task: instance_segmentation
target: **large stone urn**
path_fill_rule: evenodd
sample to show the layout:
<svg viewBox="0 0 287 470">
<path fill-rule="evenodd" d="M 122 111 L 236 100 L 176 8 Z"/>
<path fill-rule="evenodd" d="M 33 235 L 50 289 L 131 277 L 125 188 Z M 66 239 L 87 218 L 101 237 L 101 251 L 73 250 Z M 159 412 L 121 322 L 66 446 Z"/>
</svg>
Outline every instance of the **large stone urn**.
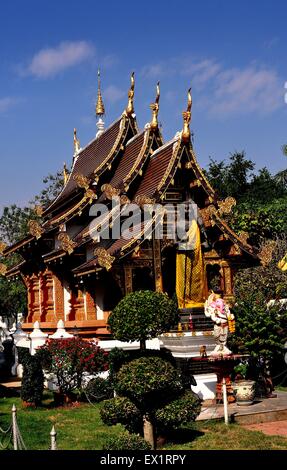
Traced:
<svg viewBox="0 0 287 470">
<path fill-rule="evenodd" d="M 234 382 L 233 385 L 233 389 L 236 400 L 238 406 L 244 406 L 253 404 L 255 396 L 256 390 L 255 385 L 255 381 L 249 380 L 239 380 L 238 382 Z"/>
</svg>

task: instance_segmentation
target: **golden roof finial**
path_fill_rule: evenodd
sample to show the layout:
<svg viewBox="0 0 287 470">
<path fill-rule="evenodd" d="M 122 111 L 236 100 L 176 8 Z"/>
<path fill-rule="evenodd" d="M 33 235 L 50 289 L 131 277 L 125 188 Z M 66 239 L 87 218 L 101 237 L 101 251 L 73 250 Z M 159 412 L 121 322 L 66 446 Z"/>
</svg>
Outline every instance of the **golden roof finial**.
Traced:
<svg viewBox="0 0 287 470">
<path fill-rule="evenodd" d="M 150 105 L 150 109 L 152 110 L 152 120 L 150 124 L 151 129 L 155 130 L 156 129 L 158 128 L 158 116 L 159 108 L 160 90 L 160 82 L 157 83 L 156 92 L 157 92 L 155 102 Z"/>
<path fill-rule="evenodd" d="M 63 172 L 64 185 L 66 185 L 67 182 L 69 177 L 69 171 L 68 171 L 66 163 L 64 161 Z"/>
<path fill-rule="evenodd" d="M 100 75 L 100 71 L 98 68 L 98 90 L 96 108 L 96 116 L 102 117 L 105 113 L 105 110 L 101 93 L 101 88 Z"/>
<path fill-rule="evenodd" d="M 134 113 L 134 89 L 135 85 L 134 72 L 132 72 L 131 77 L 131 85 L 128 94 L 128 104 L 126 110 L 127 115 L 130 115 Z"/>
<path fill-rule="evenodd" d="M 188 101 L 187 110 L 182 113 L 183 118 L 184 122 L 183 124 L 182 139 L 184 142 L 188 142 L 190 138 L 190 130 L 189 126 L 191 119 L 192 95 L 191 97 L 191 88 L 189 88 L 188 93 Z"/>
<path fill-rule="evenodd" d="M 79 152 L 80 148 L 80 142 L 78 138 L 77 137 L 77 130 L 78 129 L 74 128 L 74 153 L 75 155 Z"/>
</svg>

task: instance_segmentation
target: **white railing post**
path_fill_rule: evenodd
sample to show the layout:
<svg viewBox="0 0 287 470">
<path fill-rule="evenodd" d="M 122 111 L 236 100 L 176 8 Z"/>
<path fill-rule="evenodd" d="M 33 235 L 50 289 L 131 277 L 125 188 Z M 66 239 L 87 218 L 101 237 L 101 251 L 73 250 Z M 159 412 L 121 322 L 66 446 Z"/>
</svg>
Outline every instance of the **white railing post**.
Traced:
<svg viewBox="0 0 287 470">
<path fill-rule="evenodd" d="M 224 407 L 224 416 L 225 424 L 227 425 L 229 424 L 228 413 L 228 407 L 227 390 L 225 377 L 224 379 L 223 377 L 222 384 L 223 401 Z"/>
<path fill-rule="evenodd" d="M 51 439 L 51 450 L 57 450 L 57 444 L 56 439 L 57 433 L 55 429 L 55 428 L 54 424 L 50 433 Z"/>
<path fill-rule="evenodd" d="M 14 450 L 18 450 L 17 441 L 17 409 L 15 405 L 16 404 L 13 404 L 12 409 L 12 424 L 13 442 L 13 446 Z"/>
</svg>

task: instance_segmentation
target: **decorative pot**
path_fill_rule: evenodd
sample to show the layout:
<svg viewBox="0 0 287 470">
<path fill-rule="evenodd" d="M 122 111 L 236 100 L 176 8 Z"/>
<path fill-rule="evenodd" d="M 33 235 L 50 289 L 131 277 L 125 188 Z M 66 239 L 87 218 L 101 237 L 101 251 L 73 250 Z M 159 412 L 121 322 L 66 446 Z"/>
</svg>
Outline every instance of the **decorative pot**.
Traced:
<svg viewBox="0 0 287 470">
<path fill-rule="evenodd" d="M 239 381 L 234 383 L 233 386 L 234 393 L 236 400 L 238 406 L 242 406 L 249 405 L 253 404 L 255 396 L 256 391 L 255 386 L 256 382 L 251 380 L 241 380 Z"/>
</svg>

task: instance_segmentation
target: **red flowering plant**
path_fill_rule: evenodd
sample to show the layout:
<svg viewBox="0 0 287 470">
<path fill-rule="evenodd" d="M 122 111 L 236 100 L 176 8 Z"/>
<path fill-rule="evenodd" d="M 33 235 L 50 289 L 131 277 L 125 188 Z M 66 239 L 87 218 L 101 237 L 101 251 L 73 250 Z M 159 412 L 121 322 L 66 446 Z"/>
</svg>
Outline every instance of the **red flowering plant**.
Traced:
<svg viewBox="0 0 287 470">
<path fill-rule="evenodd" d="M 78 338 L 60 339 L 51 339 L 47 341 L 45 345 L 38 349 L 37 354 L 45 371 L 55 374 L 57 381 L 60 393 L 67 395 L 81 391 L 82 387 L 83 376 L 85 372 L 92 373 L 97 373 L 108 369 L 108 364 L 107 359 L 108 353 L 103 350 L 94 341 L 86 341 L 77 337 Z"/>
</svg>

